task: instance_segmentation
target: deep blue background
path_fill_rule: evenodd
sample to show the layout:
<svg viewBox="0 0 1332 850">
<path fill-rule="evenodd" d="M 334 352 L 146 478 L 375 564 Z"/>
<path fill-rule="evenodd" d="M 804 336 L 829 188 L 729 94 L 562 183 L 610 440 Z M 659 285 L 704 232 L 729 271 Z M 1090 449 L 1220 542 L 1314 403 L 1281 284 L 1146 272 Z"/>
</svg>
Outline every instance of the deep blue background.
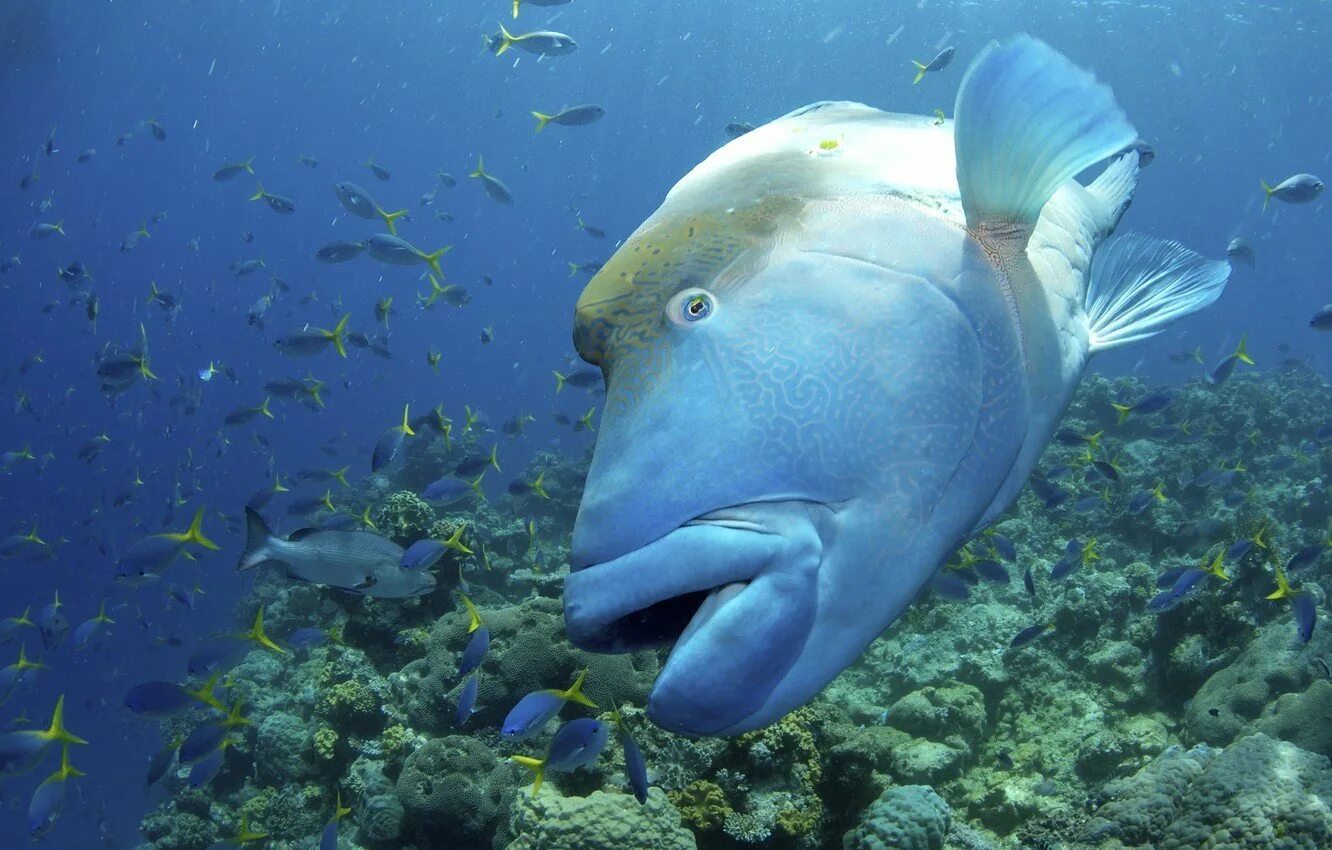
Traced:
<svg viewBox="0 0 1332 850">
<path fill-rule="evenodd" d="M 264 464 L 247 443 L 252 429 L 273 441 L 282 471 L 347 463 L 363 475 L 372 441 L 410 400 L 419 412 L 440 401 L 460 420 L 463 403 L 484 409 L 494 424 L 523 409 L 540 420 L 522 449 L 505 446 L 509 472 L 559 433 L 565 447 L 584 444 L 551 424 L 553 368 L 564 368 L 572 307 L 585 277 L 568 278 L 566 262 L 602 259 L 653 209 L 673 181 L 725 140 L 720 128 L 732 120 L 765 121 L 812 100 L 851 99 L 902 112 L 949 111 L 961 70 L 986 40 L 1026 29 L 1098 72 L 1159 155 L 1142 180 L 1126 226 L 1171 236 L 1218 256 L 1232 235 L 1245 234 L 1258 251 L 1258 270 L 1239 269 L 1220 306 L 1149 343 L 1106 357 L 1095 368 L 1178 381 L 1197 373 L 1165 356 L 1199 344 L 1215 360 L 1246 330 L 1260 364 L 1273 364 L 1283 343 L 1328 371 L 1328 341 L 1306 328 L 1311 312 L 1331 297 L 1327 274 L 1332 257 L 1325 203 L 1261 212 L 1260 178 L 1273 182 L 1299 170 L 1328 173 L 1328 8 L 1309 3 L 1118 4 L 825 2 L 745 3 L 582 0 L 551 9 L 528 7 L 514 29 L 506 1 L 379 4 L 272 0 L 217 3 L 170 0 L 24 0 L 0 6 L 0 256 L 22 255 L 22 266 L 3 277 L 0 448 L 55 453 L 42 475 L 30 464 L 0 479 L 0 523 L 57 540 L 54 561 L 0 563 L 2 616 L 42 605 L 58 587 L 76 625 L 112 586 L 112 559 L 97 554 L 94 539 L 117 551 L 140 534 L 160 529 L 175 466 L 191 448 L 203 461 L 201 504 L 231 513 L 263 482 Z M 147 629 L 124 607 L 113 635 L 96 651 L 77 653 L 67 645 L 46 655 L 52 670 L 3 710 L 44 720 L 57 693 L 69 692 L 68 724 L 93 743 L 74 752 L 86 811 L 109 807 L 110 829 L 129 845 L 146 805 L 141 768 L 159 740 L 118 707 L 125 687 L 142 679 L 180 675 L 185 651 L 160 645 L 162 634 L 189 640 L 232 625 L 229 611 L 244 581 L 231 571 L 240 541 L 228 537 L 223 550 L 174 577 L 210 591 L 195 615 L 166 611 L 161 586 L 114 594 L 141 608 Z M 415 219 L 400 232 L 426 250 L 452 243 L 444 270 L 475 297 L 466 309 L 412 310 L 418 272 L 362 260 L 336 268 L 315 263 L 311 254 L 331 238 L 360 239 L 377 228 L 342 211 L 331 188 L 337 180 L 357 181 L 389 209 L 410 207 Z M 106 341 L 132 342 L 144 321 L 164 399 L 176 378 L 218 360 L 238 370 L 242 384 L 210 383 L 196 416 L 182 420 L 139 385 L 110 408 L 98 392 L 91 359 Z M 340 295 L 358 328 L 372 329 L 374 301 L 393 294 L 392 362 L 354 351 L 351 359 L 283 360 L 270 346 L 271 335 L 309 323 L 332 326 L 331 302 Z M 284 407 L 279 419 L 233 430 L 227 455 L 204 454 L 228 409 L 262 399 L 262 380 L 309 370 L 336 390 L 326 412 Z M 482 51 L 480 35 L 502 20 L 516 32 L 548 25 L 580 40 L 577 54 L 544 61 L 516 51 L 497 58 Z M 75 258 L 91 267 L 103 309 L 96 337 L 78 307 L 41 308 L 68 295 L 54 270 Z M 265 272 L 234 279 L 227 264 L 259 256 L 294 289 L 270 314 L 267 336 L 246 325 L 246 310 L 268 288 Z M 293 197 L 299 210 L 288 218 L 248 201 L 252 178 L 214 183 L 216 167 L 252 155 L 266 189 Z M 30 789 L 52 766 L 0 784 L 0 844 L 17 843 Z M 532 108 L 547 112 L 586 101 L 605 105 L 608 116 L 594 127 L 533 130 Z M 466 175 L 478 156 L 513 189 L 515 206 L 495 206 Z M 947 43 L 959 51 L 955 66 L 912 87 L 909 58 L 926 60 Z M 185 309 L 172 329 L 144 301 L 152 280 L 182 297 Z M 85 847 L 94 825 L 72 807 L 48 842 Z M 442 167 L 460 182 L 438 191 L 437 206 L 457 216 L 447 224 L 416 203 Z M 159 209 L 169 215 L 132 254 L 119 252 L 120 239 Z M 128 507 L 112 511 L 108 499 L 138 467 L 147 483 Z M 77 448 L 102 429 L 113 441 L 92 467 L 78 463 Z M 61 219 L 68 235 L 36 243 L 27 236 L 33 222 Z M 345 431 L 343 460 L 331 462 L 313 447 Z M 575 210 L 611 235 L 599 242 L 575 230 Z M 9 414 L 18 390 L 30 392 L 37 416 Z M 393 172 L 388 184 L 375 180 L 363 163 L 371 156 Z M 53 125 L 60 153 L 48 158 L 38 150 Z M 439 377 L 424 362 L 431 345 L 444 353 Z M 39 350 L 46 362 L 19 376 L 18 363 Z M 141 124 L 160 120 L 169 138 L 158 144 Z M 17 184 L 36 164 L 42 179 L 23 193 Z M 559 401 L 577 415 L 586 399 L 566 394 Z M 495 343 L 483 347 L 477 334 L 493 324 Z M 97 157 L 79 166 L 74 156 L 91 146 Z M 319 157 L 317 170 L 296 162 L 302 153 Z"/>
</svg>

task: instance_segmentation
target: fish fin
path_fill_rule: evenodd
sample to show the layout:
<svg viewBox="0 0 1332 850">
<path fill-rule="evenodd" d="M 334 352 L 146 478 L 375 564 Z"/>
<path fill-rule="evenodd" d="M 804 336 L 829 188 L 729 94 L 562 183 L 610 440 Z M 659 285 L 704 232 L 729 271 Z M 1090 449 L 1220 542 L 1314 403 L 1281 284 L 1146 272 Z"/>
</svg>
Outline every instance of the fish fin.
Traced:
<svg viewBox="0 0 1332 850">
<path fill-rule="evenodd" d="M 495 55 L 501 55 L 507 51 L 515 42 L 515 38 L 508 32 L 502 23 L 499 24 L 500 36 L 500 43 Z"/>
<path fill-rule="evenodd" d="M 1101 246 L 1093 257 L 1085 308 L 1088 320 L 1090 352 L 1095 354 L 1155 335 L 1178 319 L 1203 309 L 1218 299 L 1230 274 L 1229 262 L 1209 260 L 1174 241 L 1135 233 L 1128 233 Z"/>
<path fill-rule="evenodd" d="M 954 109 L 954 132 L 958 185 L 968 228 L 976 236 L 1019 241 L 1024 246 L 1047 201 L 1066 182 L 1086 168 L 1129 146 L 1138 136 L 1107 87 L 1046 44 L 1026 35 L 1002 43 L 992 42 L 969 67 L 960 86 Z"/>
<path fill-rule="evenodd" d="M 510 761 L 530 769 L 534 772 L 535 776 L 532 791 L 533 797 L 537 794 L 542 786 L 544 770 L 546 762 L 545 758 L 539 759 L 525 756 L 515 755 L 510 757 Z"/>
<path fill-rule="evenodd" d="M 537 124 L 535 128 L 535 132 L 539 132 L 546 127 L 553 117 L 536 111 L 532 111 L 531 114 L 537 120 Z"/>
<path fill-rule="evenodd" d="M 246 523 L 246 534 L 245 547 L 237 567 L 237 571 L 250 569 L 261 565 L 271 560 L 268 545 L 272 539 L 272 532 L 260 514 L 248 505 L 245 507 Z"/>
<path fill-rule="evenodd" d="M 304 527 L 291 532 L 287 537 L 288 542 L 298 542 L 308 536 L 321 530 L 316 527 Z"/>
<path fill-rule="evenodd" d="M 597 708 L 596 704 L 582 693 L 582 686 L 589 670 L 585 668 L 580 673 L 572 685 L 565 691 L 559 693 L 559 696 L 565 700 L 577 703 L 593 709 Z"/>
<path fill-rule="evenodd" d="M 913 85 L 918 84 L 923 78 L 926 72 L 927 66 L 915 60 L 911 60 L 916 69 L 913 81 Z"/>
<path fill-rule="evenodd" d="M 1086 187 L 1087 193 L 1098 202 L 1097 209 L 1087 209 L 1102 239 L 1113 231 L 1130 205 L 1140 171 L 1139 158 L 1135 150 L 1114 159 L 1093 182 Z"/>
</svg>

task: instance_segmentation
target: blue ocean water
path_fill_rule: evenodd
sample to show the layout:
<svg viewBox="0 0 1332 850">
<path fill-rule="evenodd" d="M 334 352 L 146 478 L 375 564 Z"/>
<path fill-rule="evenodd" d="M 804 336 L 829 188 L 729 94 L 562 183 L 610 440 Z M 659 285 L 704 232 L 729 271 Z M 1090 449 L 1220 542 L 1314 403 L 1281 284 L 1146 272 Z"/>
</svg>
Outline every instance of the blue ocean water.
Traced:
<svg viewBox="0 0 1332 850">
<path fill-rule="evenodd" d="M 6 534 L 38 529 L 54 557 L 3 561 L 3 616 L 41 608 L 58 592 L 73 625 L 93 615 L 105 597 L 117 627 L 88 652 L 63 645 L 41 654 L 49 668 L 5 706 L 0 721 L 24 714 L 43 724 L 57 695 L 67 694 L 66 723 L 91 743 L 74 754 L 86 776 L 48 841 L 58 847 L 133 846 L 138 820 L 154 798 L 141 776 L 159 733 L 120 709 L 126 686 L 180 668 L 194 641 L 233 626 L 232 606 L 251 578 L 232 572 L 241 543 L 215 512 L 237 516 L 247 496 L 267 482 L 270 453 L 281 471 L 349 465 L 363 476 L 374 440 L 409 405 L 419 414 L 439 403 L 458 421 L 465 405 L 485 411 L 494 427 L 521 411 L 537 417 L 526 440 L 501 444 L 507 472 L 544 447 L 581 454 L 592 438 L 551 421 L 553 407 L 578 418 L 582 397 L 555 396 L 551 371 L 569 369 L 571 309 L 587 277 L 567 264 L 605 260 L 688 169 L 725 142 L 727 122 L 763 123 L 807 102 L 843 98 L 906 113 L 950 112 L 960 71 L 988 40 L 1027 30 L 1107 81 L 1157 159 L 1144 173 L 1127 224 L 1220 258 L 1232 236 L 1250 240 L 1257 268 L 1239 267 L 1220 304 L 1148 343 L 1105 356 L 1094 369 L 1172 383 L 1196 376 L 1200 366 L 1168 357 L 1200 346 L 1209 365 L 1232 350 L 1242 333 L 1260 364 L 1301 357 L 1327 375 L 1332 354 L 1307 320 L 1329 297 L 1326 203 L 1263 210 L 1259 181 L 1328 170 L 1329 100 L 1325 43 L 1332 17 L 1324 3 L 1110 3 L 962 2 L 616 3 L 594 0 L 523 10 L 522 28 L 547 27 L 574 35 L 581 47 L 570 56 L 490 55 L 480 36 L 510 22 L 507 2 L 368 4 L 274 0 L 203 3 L 174 0 L 9 0 L 0 11 L 0 256 L 21 258 L 0 280 L 4 301 L 0 451 L 30 446 L 37 458 L 0 477 L 0 515 Z M 453 245 L 442 261 L 448 280 L 471 293 L 467 306 L 415 309 L 420 269 L 381 265 L 365 257 L 337 267 L 315 262 L 314 251 L 333 239 L 361 240 L 378 228 L 343 211 L 331 187 L 345 179 L 367 188 L 384 208 L 412 210 L 400 232 L 426 251 Z M 183 528 L 198 505 L 208 506 L 205 528 L 223 545 L 170 580 L 206 591 L 193 610 L 181 610 L 160 584 L 132 590 L 114 582 L 114 555 L 143 534 Z M 291 361 L 273 349 L 272 338 L 308 323 L 329 328 L 348 311 L 354 328 L 375 332 L 374 303 L 392 295 L 388 361 L 362 350 Z M 309 373 L 329 384 L 326 410 L 281 405 L 277 418 L 224 429 L 221 418 L 236 406 L 260 404 L 264 380 Z M 157 381 L 108 402 L 99 391 L 94 359 L 107 343 L 135 344 L 143 324 Z M 17 847 L 32 787 L 54 766 L 0 781 L 0 844 Z M 213 181 L 216 168 L 250 158 L 264 188 L 295 201 L 290 217 L 248 200 L 256 180 Z M 597 102 L 607 115 L 595 125 L 534 131 L 530 112 Z M 94 330 L 57 270 L 78 259 L 90 270 L 101 308 Z M 468 175 L 479 159 L 513 191 L 513 206 L 495 205 Z M 912 86 L 910 58 L 926 60 L 946 44 L 958 50 L 953 67 Z M 246 318 L 273 275 L 290 285 L 257 330 Z M 170 324 L 148 298 L 151 283 L 178 296 L 183 308 Z M 238 379 L 191 380 L 211 362 L 233 369 Z M 31 239 L 34 223 L 60 221 L 65 235 Z M 126 253 L 121 242 L 146 219 L 150 235 Z M 260 257 L 265 268 L 238 278 L 228 265 Z M 88 464 L 78 451 L 100 433 L 110 438 Z M 170 399 L 199 392 L 198 410 L 185 416 Z M 602 241 L 576 229 L 578 217 L 607 231 Z M 392 172 L 383 182 L 365 165 L 370 158 Z M 438 376 L 425 361 L 429 349 L 442 354 Z M 336 458 L 318 451 L 335 438 Z"/>
</svg>

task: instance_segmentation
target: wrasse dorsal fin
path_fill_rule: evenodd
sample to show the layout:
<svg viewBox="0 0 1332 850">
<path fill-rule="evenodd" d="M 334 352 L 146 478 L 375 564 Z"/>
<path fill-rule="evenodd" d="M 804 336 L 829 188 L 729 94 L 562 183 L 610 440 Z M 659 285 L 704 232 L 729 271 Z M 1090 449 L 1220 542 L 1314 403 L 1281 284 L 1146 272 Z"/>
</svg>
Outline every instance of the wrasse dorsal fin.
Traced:
<svg viewBox="0 0 1332 850">
<path fill-rule="evenodd" d="M 987 46 L 966 72 L 956 99 L 954 137 L 959 189 L 968 229 L 989 238 L 1027 240 L 1049 198 L 1067 181 L 1086 168 L 1126 148 L 1138 137 L 1108 88 L 1047 45 L 1026 35 Z"/>
</svg>

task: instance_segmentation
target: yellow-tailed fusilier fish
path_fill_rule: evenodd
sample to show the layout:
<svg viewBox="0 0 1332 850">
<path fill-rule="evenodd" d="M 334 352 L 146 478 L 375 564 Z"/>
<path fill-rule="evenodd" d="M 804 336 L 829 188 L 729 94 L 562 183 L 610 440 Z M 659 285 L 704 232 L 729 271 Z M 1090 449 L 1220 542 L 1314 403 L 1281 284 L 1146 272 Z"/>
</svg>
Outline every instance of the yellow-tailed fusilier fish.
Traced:
<svg viewBox="0 0 1332 850">
<path fill-rule="evenodd" d="M 577 647 L 610 653 L 675 643 L 648 701 L 650 717 L 666 729 L 694 735 L 731 735 L 767 725 L 811 699 L 897 618 L 958 545 L 990 524 L 1014 500 L 1058 424 L 1091 355 L 1152 335 L 1219 298 L 1230 270 L 1167 240 L 1131 234 L 1107 241 L 1132 197 L 1138 175 L 1137 134 L 1104 85 L 1038 40 L 1022 37 L 986 46 L 963 77 L 950 123 L 838 101 L 810 105 L 731 141 L 686 175 L 587 286 L 576 307 L 574 341 L 582 358 L 603 368 L 608 393 L 576 526 L 564 596 L 566 628 Z M 1085 187 L 1073 177 L 1107 159 L 1102 173 Z"/>
</svg>

